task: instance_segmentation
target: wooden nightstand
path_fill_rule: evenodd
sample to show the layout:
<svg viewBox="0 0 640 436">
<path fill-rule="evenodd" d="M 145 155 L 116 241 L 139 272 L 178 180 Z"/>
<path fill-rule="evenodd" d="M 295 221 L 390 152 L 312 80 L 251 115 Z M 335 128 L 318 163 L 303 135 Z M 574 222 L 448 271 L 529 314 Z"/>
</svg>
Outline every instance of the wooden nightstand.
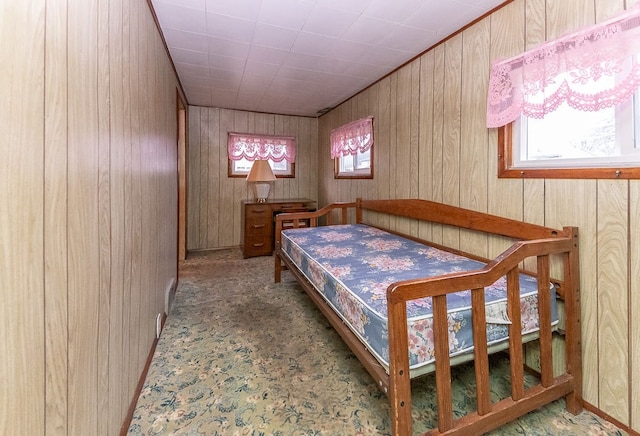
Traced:
<svg viewBox="0 0 640 436">
<path fill-rule="evenodd" d="M 242 208 L 241 215 L 242 219 L 241 228 L 241 247 L 244 258 L 267 255 L 271 255 L 274 248 L 274 216 L 278 213 L 286 212 L 292 209 L 298 211 L 302 209 L 309 210 L 314 210 L 316 202 L 312 200 L 303 198 L 295 199 L 279 199 L 269 200 L 263 203 L 259 203 L 253 200 L 244 200 L 240 203 Z"/>
</svg>

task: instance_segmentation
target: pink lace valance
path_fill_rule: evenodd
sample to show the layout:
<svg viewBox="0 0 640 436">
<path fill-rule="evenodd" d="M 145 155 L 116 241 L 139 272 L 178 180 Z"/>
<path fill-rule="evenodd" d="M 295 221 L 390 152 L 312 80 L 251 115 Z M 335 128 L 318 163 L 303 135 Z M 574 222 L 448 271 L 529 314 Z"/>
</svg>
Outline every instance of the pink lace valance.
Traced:
<svg viewBox="0 0 640 436">
<path fill-rule="evenodd" d="M 331 131 L 330 137 L 331 147 L 331 158 L 350 155 L 356 155 L 358 152 L 363 153 L 370 149 L 373 144 L 373 117 L 366 117 L 344 125 Z"/>
<path fill-rule="evenodd" d="M 632 8 L 601 24 L 590 27 L 549 42 L 511 59 L 494 62 L 491 70 L 487 103 L 487 128 L 500 127 L 513 121 L 521 115 L 538 119 L 555 110 L 565 101 L 572 108 L 585 111 L 596 111 L 614 106 L 630 98 L 640 86 L 640 68 L 637 55 L 640 51 L 640 2 Z"/>
<path fill-rule="evenodd" d="M 286 160 L 291 163 L 295 163 L 296 145 L 295 137 L 270 135 L 234 133 L 229 132 L 228 137 L 228 155 L 230 160 L 238 160 L 245 159 L 252 161 L 259 159 L 262 160 L 271 160 L 276 162 L 280 162 Z"/>
</svg>

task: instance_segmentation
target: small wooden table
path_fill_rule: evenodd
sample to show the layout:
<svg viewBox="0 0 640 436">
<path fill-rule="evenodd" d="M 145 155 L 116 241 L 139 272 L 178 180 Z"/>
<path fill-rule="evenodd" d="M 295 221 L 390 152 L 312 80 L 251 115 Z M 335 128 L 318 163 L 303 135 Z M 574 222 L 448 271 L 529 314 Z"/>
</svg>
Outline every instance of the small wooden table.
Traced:
<svg viewBox="0 0 640 436">
<path fill-rule="evenodd" d="M 295 198 L 293 199 L 275 199 L 260 203 L 254 200 L 244 200 L 241 202 L 242 208 L 241 215 L 242 219 L 241 228 L 241 249 L 244 258 L 267 255 L 271 255 L 274 249 L 274 215 L 290 211 L 311 211 L 315 209 L 316 201 L 304 198 Z"/>
</svg>

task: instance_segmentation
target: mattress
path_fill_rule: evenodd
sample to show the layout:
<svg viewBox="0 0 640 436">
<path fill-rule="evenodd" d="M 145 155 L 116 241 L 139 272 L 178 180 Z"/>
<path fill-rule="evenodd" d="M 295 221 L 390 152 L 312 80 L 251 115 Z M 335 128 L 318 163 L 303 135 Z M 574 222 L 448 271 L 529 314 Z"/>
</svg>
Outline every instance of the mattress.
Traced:
<svg viewBox="0 0 640 436">
<path fill-rule="evenodd" d="M 388 373 L 389 361 L 386 292 L 389 285 L 398 281 L 480 269 L 484 263 L 426 245 L 362 224 L 340 225 L 290 229 L 282 232 L 282 251 L 300 270 L 317 291 L 360 339 Z M 410 371 L 413 377 L 433 370 L 434 352 L 431 298 L 423 298 L 407 302 Z M 471 317 L 471 291 L 462 291 L 447 295 L 449 330 L 449 348 L 453 363 L 473 358 L 473 341 Z M 488 346 L 494 350 L 506 348 L 510 321 L 507 316 L 506 277 L 502 278 L 485 289 Z M 537 298 L 538 286 L 535 278 L 521 273 L 519 278 L 522 333 L 525 341 L 537 337 L 538 327 Z M 550 286 L 553 326 L 557 326 L 558 318 L 554 286 Z"/>
</svg>

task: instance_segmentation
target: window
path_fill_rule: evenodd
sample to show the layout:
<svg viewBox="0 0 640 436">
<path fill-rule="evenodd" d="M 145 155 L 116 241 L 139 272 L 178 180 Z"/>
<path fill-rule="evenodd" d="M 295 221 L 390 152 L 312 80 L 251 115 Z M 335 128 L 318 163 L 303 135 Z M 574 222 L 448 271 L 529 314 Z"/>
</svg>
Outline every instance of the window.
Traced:
<svg viewBox="0 0 640 436">
<path fill-rule="evenodd" d="M 252 134 L 234 133 L 230 132 L 228 135 L 228 177 L 246 177 L 250 171 L 254 160 L 259 159 L 267 160 L 277 178 L 295 177 L 295 154 L 296 144 L 295 137 Z"/>
<path fill-rule="evenodd" d="M 359 151 L 354 155 L 350 155 L 339 157 L 336 160 L 337 165 L 339 166 L 338 171 L 339 175 L 353 174 L 356 175 L 360 174 L 367 175 L 370 173 L 371 165 L 371 149 L 364 152 Z"/>
<path fill-rule="evenodd" d="M 514 168 L 552 168 L 556 167 L 597 168 L 640 166 L 640 146 L 637 132 L 638 122 L 638 92 L 633 98 L 619 105 L 592 112 L 579 111 L 563 105 L 542 119 L 529 118 L 523 115 L 514 121 L 513 142 L 513 160 L 512 164 Z"/>
<path fill-rule="evenodd" d="M 638 45 L 633 42 L 640 36 L 640 6 L 636 6 L 606 22 L 547 43 L 512 59 L 495 62 L 492 67 L 487 104 L 487 127 L 499 127 L 499 177 L 588 178 L 640 178 L 640 61 Z"/>
<path fill-rule="evenodd" d="M 347 124 L 335 129 L 331 133 L 331 156 L 335 163 L 334 178 L 373 178 L 373 117 L 368 117 Z"/>
<path fill-rule="evenodd" d="M 271 159 L 267 159 L 274 173 L 277 178 L 295 178 L 295 163 L 284 160 L 279 162 L 276 162 Z M 228 173 L 229 177 L 246 177 L 249 173 L 254 162 L 243 158 L 239 160 L 228 160 L 229 164 Z"/>
</svg>

